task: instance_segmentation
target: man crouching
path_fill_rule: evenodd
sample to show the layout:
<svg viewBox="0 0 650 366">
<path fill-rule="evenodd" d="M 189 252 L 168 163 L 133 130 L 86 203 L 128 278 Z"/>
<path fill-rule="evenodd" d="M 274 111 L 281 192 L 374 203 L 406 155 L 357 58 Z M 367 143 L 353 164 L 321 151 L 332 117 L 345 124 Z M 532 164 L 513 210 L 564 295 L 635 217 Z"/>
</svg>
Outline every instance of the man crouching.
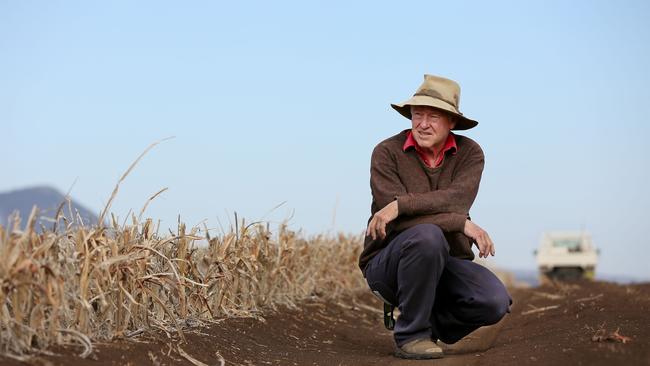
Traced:
<svg viewBox="0 0 650 366">
<path fill-rule="evenodd" d="M 481 326 L 497 323 L 508 311 L 511 299 L 505 287 L 495 275 L 484 267 L 473 262 L 472 243 L 477 243 L 480 258 L 495 254 L 494 245 L 487 232 L 470 220 L 469 211 L 478 191 L 484 163 L 484 156 L 479 144 L 467 137 L 453 134 L 450 130 L 466 130 L 474 127 L 479 123 L 463 116 L 459 109 L 460 87 L 455 81 L 426 74 L 423 83 L 412 98 L 401 104 L 391 105 L 402 115 L 411 120 L 411 127 L 379 143 L 372 152 L 370 181 L 372 194 L 371 216 L 359 265 L 371 289 L 400 310 L 400 315 L 395 323 L 394 336 L 397 347 L 396 356 L 403 358 L 426 359 L 443 357 L 443 352 L 436 341 L 453 344 Z"/>
</svg>

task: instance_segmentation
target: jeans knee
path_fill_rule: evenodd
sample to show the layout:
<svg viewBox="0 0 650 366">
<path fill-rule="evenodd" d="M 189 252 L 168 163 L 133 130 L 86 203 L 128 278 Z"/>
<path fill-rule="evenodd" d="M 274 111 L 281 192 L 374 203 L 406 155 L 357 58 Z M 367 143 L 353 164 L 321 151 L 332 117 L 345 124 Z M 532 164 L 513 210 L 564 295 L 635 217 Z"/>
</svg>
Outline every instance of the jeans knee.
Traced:
<svg viewBox="0 0 650 366">
<path fill-rule="evenodd" d="M 428 259 L 434 258 L 448 253 L 449 247 L 442 231 L 437 225 L 431 224 L 421 224 L 409 229 L 412 235 L 407 246 L 411 250 Z"/>
<path fill-rule="evenodd" d="M 486 325 L 494 324 L 500 321 L 505 315 L 508 311 L 511 303 L 511 298 L 505 290 L 503 293 L 499 292 L 494 294 L 486 299 L 484 303 L 482 304 L 484 311 L 485 316 L 484 321 Z"/>
</svg>

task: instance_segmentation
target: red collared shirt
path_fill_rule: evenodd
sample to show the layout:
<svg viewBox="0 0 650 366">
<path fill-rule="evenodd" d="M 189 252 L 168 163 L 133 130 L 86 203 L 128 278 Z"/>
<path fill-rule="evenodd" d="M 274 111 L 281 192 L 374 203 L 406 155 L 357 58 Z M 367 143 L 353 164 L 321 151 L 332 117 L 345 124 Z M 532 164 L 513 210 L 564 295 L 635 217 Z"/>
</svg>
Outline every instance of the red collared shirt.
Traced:
<svg viewBox="0 0 650 366">
<path fill-rule="evenodd" d="M 444 157 L 447 152 L 453 149 L 453 154 L 456 154 L 458 148 L 457 147 L 455 138 L 454 134 L 450 132 L 446 140 L 441 153 L 439 155 L 434 164 L 432 165 L 430 161 L 424 153 L 417 144 L 417 143 L 413 136 L 412 131 L 409 131 L 405 142 L 403 146 L 403 152 L 410 148 L 415 148 L 415 149 L 419 156 L 427 166 L 432 167 L 439 167 L 442 163 L 444 161 Z"/>
</svg>

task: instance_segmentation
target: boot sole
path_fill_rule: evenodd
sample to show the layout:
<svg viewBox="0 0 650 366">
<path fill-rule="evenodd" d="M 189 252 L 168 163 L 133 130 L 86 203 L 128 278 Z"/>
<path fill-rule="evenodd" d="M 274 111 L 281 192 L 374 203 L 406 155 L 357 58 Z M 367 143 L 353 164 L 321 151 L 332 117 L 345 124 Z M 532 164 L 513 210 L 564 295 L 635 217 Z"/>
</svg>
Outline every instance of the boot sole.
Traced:
<svg viewBox="0 0 650 366">
<path fill-rule="evenodd" d="M 436 359 L 445 357 L 443 352 L 433 353 L 421 354 L 407 353 L 399 349 L 397 349 L 394 355 L 399 358 L 406 359 L 413 359 L 417 360 L 430 359 Z"/>
</svg>

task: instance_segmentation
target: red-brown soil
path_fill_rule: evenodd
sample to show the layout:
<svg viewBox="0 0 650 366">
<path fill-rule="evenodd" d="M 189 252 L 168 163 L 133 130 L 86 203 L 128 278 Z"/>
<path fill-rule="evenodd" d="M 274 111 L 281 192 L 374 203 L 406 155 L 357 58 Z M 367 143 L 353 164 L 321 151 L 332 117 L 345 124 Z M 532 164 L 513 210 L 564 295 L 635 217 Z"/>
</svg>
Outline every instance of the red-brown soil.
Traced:
<svg viewBox="0 0 650 366">
<path fill-rule="evenodd" d="M 218 323 L 186 330 L 187 343 L 181 344 L 173 333 L 170 338 L 162 332 L 148 332 L 131 339 L 96 345 L 93 353 L 87 360 L 76 357 L 82 348 L 72 346 L 56 350 L 61 355 L 33 357 L 28 363 L 36 365 L 192 365 L 181 353 L 209 365 L 409 365 L 426 364 L 451 365 L 650 365 L 650 284 L 624 286 L 607 283 L 580 282 L 571 284 L 548 285 L 536 288 L 511 290 L 515 303 L 510 314 L 496 327 L 486 328 L 479 335 L 471 335 L 470 343 L 488 342 L 496 336 L 490 349 L 449 356 L 439 360 L 411 361 L 394 358 L 391 333 L 383 328 L 379 301 L 367 293 L 335 303 L 314 299 L 302 304 L 299 309 L 286 309 L 266 314 L 265 321 L 249 318 L 226 319 Z M 24 365 L 18 361 L 0 357 L 1 365 Z"/>
</svg>

